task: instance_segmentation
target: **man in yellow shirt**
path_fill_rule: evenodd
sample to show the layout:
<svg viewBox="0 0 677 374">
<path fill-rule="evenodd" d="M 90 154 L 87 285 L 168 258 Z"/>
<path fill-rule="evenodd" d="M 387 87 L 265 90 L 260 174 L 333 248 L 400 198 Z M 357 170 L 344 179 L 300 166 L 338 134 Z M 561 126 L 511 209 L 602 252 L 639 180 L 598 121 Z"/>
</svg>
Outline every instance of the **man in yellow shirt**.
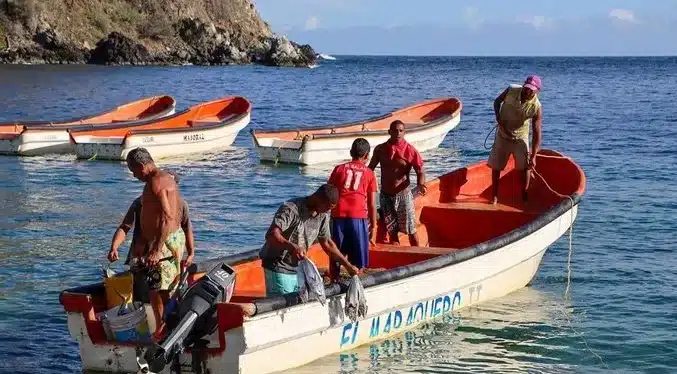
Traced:
<svg viewBox="0 0 677 374">
<path fill-rule="evenodd" d="M 499 182 L 500 172 L 504 169 L 511 153 L 515 160 L 515 167 L 521 173 L 523 185 L 523 198 L 526 202 L 531 169 L 535 166 L 535 157 L 541 147 L 542 117 L 542 108 L 538 96 L 542 86 L 540 77 L 531 74 L 525 81 L 523 85 L 511 85 L 502 92 L 494 101 L 494 109 L 498 126 L 493 146 L 487 163 L 492 169 L 492 203 L 496 204 L 498 200 Z M 529 140 L 529 132 L 530 126 L 533 130 L 530 153 Z"/>
</svg>

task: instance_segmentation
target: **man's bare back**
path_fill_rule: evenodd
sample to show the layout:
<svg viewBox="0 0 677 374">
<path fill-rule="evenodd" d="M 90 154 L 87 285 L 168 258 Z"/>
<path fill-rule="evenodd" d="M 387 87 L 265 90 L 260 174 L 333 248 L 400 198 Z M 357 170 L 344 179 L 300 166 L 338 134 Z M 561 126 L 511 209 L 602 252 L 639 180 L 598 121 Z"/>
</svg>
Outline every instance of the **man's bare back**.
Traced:
<svg viewBox="0 0 677 374">
<path fill-rule="evenodd" d="M 177 230 L 180 226 L 181 199 L 177 184 L 171 174 L 158 169 L 156 173 L 152 174 L 146 183 L 142 196 L 141 223 L 141 228 L 143 236 L 146 241 L 150 246 L 151 253 L 163 244 L 169 234 Z"/>
</svg>

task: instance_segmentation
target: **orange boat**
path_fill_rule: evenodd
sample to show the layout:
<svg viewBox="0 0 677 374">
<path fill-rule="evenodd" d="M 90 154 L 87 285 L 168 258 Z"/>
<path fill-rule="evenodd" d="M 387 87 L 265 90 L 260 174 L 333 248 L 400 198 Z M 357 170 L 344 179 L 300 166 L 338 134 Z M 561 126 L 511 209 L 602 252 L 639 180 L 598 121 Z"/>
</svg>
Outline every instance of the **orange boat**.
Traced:
<svg viewBox="0 0 677 374">
<path fill-rule="evenodd" d="M 102 113 L 80 118 L 58 121 L 33 121 L 29 122 L 19 121 L 0 124 L 0 154 L 37 155 L 60 153 L 73 153 L 74 149 L 70 141 L 68 130 L 76 126 L 89 125 L 95 127 L 113 124 L 122 125 L 133 122 L 160 118 L 174 113 L 176 103 L 173 97 L 165 95 L 146 98 L 119 106 Z"/>
<path fill-rule="evenodd" d="M 83 369 L 110 372 L 138 372 L 144 358 L 154 372 L 167 372 L 175 357 L 182 368 L 197 363 L 203 372 L 257 374 L 277 372 L 303 365 L 327 355 L 352 349 L 400 334 L 430 320 L 516 291 L 526 286 L 536 273 L 547 249 L 572 227 L 586 187 L 586 178 L 582 169 L 570 158 L 551 150 L 541 150 L 538 155 L 528 203 L 522 203 L 520 177 L 511 158 L 501 177 L 498 205 L 490 204 L 491 170 L 484 161 L 453 171 L 427 183 L 427 195 L 414 198 L 421 247 L 410 247 L 406 235 L 401 235 L 399 247 L 380 241 L 369 249 L 369 270 L 360 276 L 368 308 L 366 315 L 351 321 L 344 312 L 348 281 L 325 286 L 326 302 L 311 300 L 303 304 L 296 293 L 283 296 L 266 297 L 263 268 L 256 249 L 195 264 L 189 270 L 191 283 L 199 286 L 202 279 L 210 280 L 212 272 L 226 264 L 234 270 L 235 282 L 232 297 L 214 303 L 213 331 L 198 328 L 186 323 L 170 327 L 170 334 L 160 345 L 178 343 L 186 351 L 165 349 L 175 353 L 163 362 L 147 360 L 149 356 L 132 341 L 119 342 L 108 337 L 96 314 L 106 309 L 104 284 L 85 285 L 63 291 L 59 299 L 68 316 L 68 326 L 71 336 L 78 341 Z M 309 249 L 308 255 L 319 268 L 327 268 L 329 263 L 327 256 L 317 243 Z M 184 305 L 198 305 L 186 297 L 176 309 L 184 311 Z M 183 339 L 190 331 L 211 331 L 191 337 Z M 199 347 L 199 339 L 206 340 L 206 347 Z"/>
<path fill-rule="evenodd" d="M 77 157 L 83 159 L 125 160 L 128 152 L 137 147 L 145 147 L 155 159 L 195 153 L 201 153 L 230 146 L 239 132 L 249 123 L 251 115 L 251 104 L 245 97 L 233 96 L 196 105 L 173 115 L 155 120 L 143 121 L 123 125 L 113 124 L 106 126 L 78 126 L 69 130 Z"/>
</svg>

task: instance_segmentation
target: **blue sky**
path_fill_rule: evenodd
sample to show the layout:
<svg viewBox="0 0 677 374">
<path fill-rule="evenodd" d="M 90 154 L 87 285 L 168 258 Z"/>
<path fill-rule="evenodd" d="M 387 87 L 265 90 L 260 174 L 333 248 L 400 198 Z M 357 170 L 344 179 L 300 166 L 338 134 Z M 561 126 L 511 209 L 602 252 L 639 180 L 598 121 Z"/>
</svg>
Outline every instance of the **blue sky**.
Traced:
<svg viewBox="0 0 677 374">
<path fill-rule="evenodd" d="M 571 0 L 567 1 L 541 0 L 423 0 L 413 1 L 391 0 L 253 0 L 262 17 L 269 23 L 275 32 L 288 35 L 291 39 L 301 43 L 310 43 L 317 51 L 338 54 L 453 55 L 677 55 L 677 0 Z"/>
</svg>

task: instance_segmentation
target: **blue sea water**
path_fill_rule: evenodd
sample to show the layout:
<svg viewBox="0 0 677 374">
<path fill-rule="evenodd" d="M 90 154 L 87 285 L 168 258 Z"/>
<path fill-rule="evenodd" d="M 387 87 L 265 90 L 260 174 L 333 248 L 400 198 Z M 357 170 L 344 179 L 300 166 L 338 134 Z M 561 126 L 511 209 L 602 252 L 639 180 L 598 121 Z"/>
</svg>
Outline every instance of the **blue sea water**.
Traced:
<svg viewBox="0 0 677 374">
<path fill-rule="evenodd" d="M 292 69 L 249 66 L 233 67 L 0 66 L 0 122 L 12 119 L 68 118 L 98 111 L 148 95 L 171 94 L 177 99 L 179 108 L 228 95 L 244 95 L 253 102 L 252 128 L 271 129 L 345 122 L 385 113 L 418 101 L 444 96 L 458 96 L 464 103 L 461 125 L 450 133 L 438 149 L 423 154 L 431 178 L 488 156 L 483 141 L 493 122 L 492 99 L 510 83 L 519 83 L 530 72 L 543 76 L 544 146 L 568 154 L 581 165 L 589 181 L 574 229 L 570 301 L 564 301 L 568 241 L 566 235 L 549 249 L 532 284 L 518 292 L 461 312 L 453 321 L 435 321 L 406 335 L 344 354 L 329 356 L 289 373 L 494 372 L 566 373 L 571 372 L 669 373 L 677 371 L 677 259 L 675 255 L 677 192 L 677 127 L 677 58 L 538 58 L 360 57 L 338 56 L 338 61 L 324 62 L 317 69 Z M 104 263 L 112 234 L 132 200 L 143 188 L 122 163 L 77 161 L 71 155 L 28 158 L 0 157 L 0 373 L 75 373 L 81 370 L 77 343 L 69 336 L 58 294 L 64 288 L 100 280 L 99 265 Z M 258 246 L 279 202 L 308 193 L 325 180 L 333 165 L 309 167 L 281 166 L 259 163 L 246 130 L 239 134 L 231 151 L 160 162 L 182 174 L 181 190 L 190 205 L 196 235 L 198 260 Z"/>
</svg>

